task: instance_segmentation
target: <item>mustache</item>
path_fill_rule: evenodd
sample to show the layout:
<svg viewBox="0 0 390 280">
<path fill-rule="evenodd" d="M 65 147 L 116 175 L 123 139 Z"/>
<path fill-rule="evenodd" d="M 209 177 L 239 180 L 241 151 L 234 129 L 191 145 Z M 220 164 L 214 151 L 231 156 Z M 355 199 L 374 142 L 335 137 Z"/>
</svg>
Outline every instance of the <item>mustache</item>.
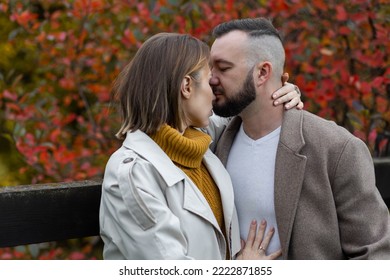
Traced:
<svg viewBox="0 0 390 280">
<path fill-rule="evenodd" d="M 225 93 L 223 88 L 216 86 L 212 86 L 212 90 L 214 94 L 218 92 L 219 93 L 225 94 L 223 93 Z"/>
</svg>

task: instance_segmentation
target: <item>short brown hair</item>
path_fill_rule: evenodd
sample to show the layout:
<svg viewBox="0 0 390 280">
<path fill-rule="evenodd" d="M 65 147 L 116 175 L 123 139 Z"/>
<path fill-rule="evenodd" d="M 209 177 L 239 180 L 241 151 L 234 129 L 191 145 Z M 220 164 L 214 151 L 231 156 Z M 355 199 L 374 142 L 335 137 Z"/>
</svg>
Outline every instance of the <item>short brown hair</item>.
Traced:
<svg viewBox="0 0 390 280">
<path fill-rule="evenodd" d="M 185 76 L 189 75 L 195 80 L 198 78 L 199 70 L 208 63 L 209 57 L 209 48 L 205 43 L 187 34 L 165 33 L 160 33 L 148 39 L 140 48 L 132 60 L 123 70 L 118 77 L 114 84 L 113 92 L 119 104 L 122 120 L 121 128 L 116 135 L 118 138 L 123 139 L 127 131 L 138 129 L 150 135 L 156 132 L 163 124 L 167 124 L 174 128 L 181 130 L 183 115 L 180 99 L 180 89 L 181 83 Z"/>
</svg>

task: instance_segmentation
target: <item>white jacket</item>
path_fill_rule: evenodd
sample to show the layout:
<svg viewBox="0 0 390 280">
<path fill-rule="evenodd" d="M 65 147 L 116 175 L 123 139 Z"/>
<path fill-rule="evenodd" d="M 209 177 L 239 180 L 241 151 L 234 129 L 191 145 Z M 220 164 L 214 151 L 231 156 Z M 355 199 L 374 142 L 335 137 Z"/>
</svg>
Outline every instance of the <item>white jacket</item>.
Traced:
<svg viewBox="0 0 390 280">
<path fill-rule="evenodd" d="M 113 154 L 107 164 L 104 177 L 100 210 L 100 231 L 104 244 L 103 259 L 225 259 L 226 249 L 226 242 L 212 211 L 203 195 L 194 184 L 170 159 L 153 140 L 140 130 L 127 134 L 122 147 Z M 231 257 L 235 255 L 240 249 L 240 241 L 238 223 L 234 202 L 232 185 L 229 175 L 219 160 L 209 149 L 204 156 L 204 162 L 220 191 L 223 207 L 226 232 L 229 240 Z"/>
</svg>

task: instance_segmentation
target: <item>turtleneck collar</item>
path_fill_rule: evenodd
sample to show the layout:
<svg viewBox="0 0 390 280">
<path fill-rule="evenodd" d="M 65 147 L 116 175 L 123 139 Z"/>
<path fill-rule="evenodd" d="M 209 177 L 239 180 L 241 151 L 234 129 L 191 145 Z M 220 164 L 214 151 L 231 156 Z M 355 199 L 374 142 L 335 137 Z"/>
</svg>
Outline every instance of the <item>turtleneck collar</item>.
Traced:
<svg viewBox="0 0 390 280">
<path fill-rule="evenodd" d="M 156 134 L 150 136 L 171 159 L 174 163 L 190 168 L 199 168 L 201 164 L 203 156 L 207 150 L 211 141 L 211 137 L 204 133 L 189 126 L 184 132 L 183 135 L 177 130 L 165 124 L 159 130 Z"/>
</svg>

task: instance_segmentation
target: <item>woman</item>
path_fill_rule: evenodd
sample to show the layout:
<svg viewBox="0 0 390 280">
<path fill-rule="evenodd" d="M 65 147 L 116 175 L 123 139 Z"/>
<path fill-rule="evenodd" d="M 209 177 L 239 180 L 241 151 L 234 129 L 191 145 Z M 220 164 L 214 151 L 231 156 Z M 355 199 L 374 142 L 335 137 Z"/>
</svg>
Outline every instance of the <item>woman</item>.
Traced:
<svg viewBox="0 0 390 280">
<path fill-rule="evenodd" d="M 207 127 L 212 111 L 212 101 L 214 97 L 209 85 L 210 71 L 208 64 L 209 49 L 206 44 L 189 35 L 162 33 L 152 37 L 143 44 L 131 62 L 122 72 L 116 82 L 114 89 L 119 102 L 123 121 L 117 137 L 124 140 L 123 145 L 112 155 L 107 164 L 103 184 L 100 215 L 101 236 L 104 242 L 103 258 L 108 259 L 229 259 L 235 257 L 241 248 L 232 187 L 229 175 L 221 163 L 208 148 L 211 141 L 211 137 L 193 127 Z M 258 234 L 256 237 L 256 223 L 253 221 L 246 249 L 238 258 L 250 258 L 273 259 L 279 257 L 280 251 L 266 257 L 263 249 L 272 236 L 272 231 L 264 238 L 264 224 L 260 225 Z"/>
</svg>

